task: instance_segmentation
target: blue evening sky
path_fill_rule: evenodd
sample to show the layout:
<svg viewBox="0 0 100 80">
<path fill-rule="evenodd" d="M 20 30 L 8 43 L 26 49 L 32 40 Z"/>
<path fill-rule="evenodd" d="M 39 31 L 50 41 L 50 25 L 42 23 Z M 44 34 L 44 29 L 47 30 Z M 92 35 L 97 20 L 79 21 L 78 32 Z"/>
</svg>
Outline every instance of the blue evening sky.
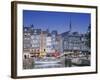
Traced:
<svg viewBox="0 0 100 80">
<path fill-rule="evenodd" d="M 89 25 L 91 19 L 91 15 L 88 13 L 75 13 L 71 12 L 73 13 L 69 12 L 59 12 L 43 11 L 39 11 L 27 10 L 23 10 L 23 24 L 25 27 L 29 27 L 32 23 L 34 26 L 34 28 L 42 29 L 43 31 L 47 29 L 49 29 L 49 31 L 56 30 L 59 32 L 57 33 L 62 33 L 67 31 L 69 30 L 70 20 L 71 22 L 72 28 L 72 32 L 76 31 L 80 33 L 82 33 L 86 32 Z"/>
</svg>

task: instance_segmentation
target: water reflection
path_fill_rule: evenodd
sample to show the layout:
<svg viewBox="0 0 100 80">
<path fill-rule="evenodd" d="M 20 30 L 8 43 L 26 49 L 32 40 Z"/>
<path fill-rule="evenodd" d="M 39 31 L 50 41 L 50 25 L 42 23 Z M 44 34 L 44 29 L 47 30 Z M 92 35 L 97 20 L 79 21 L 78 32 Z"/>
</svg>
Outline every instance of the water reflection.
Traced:
<svg viewBox="0 0 100 80">
<path fill-rule="evenodd" d="M 52 57 L 46 57 L 39 60 L 40 59 L 36 59 L 38 60 L 34 59 L 34 68 L 53 68 L 64 67 L 63 63 L 61 59 L 57 59 Z"/>
<path fill-rule="evenodd" d="M 65 67 L 61 65 L 63 64 L 56 63 L 54 64 L 43 64 L 35 65 L 34 68 L 54 68 L 63 67 Z"/>
<path fill-rule="evenodd" d="M 75 58 L 71 57 L 73 58 L 69 57 L 64 57 L 58 58 L 50 57 L 46 57 L 44 58 L 36 58 L 24 59 L 23 62 L 23 68 L 26 69 L 34 69 L 47 68 L 54 68 L 67 67 L 80 66 L 90 66 L 90 59 L 88 59 L 85 57 L 73 57 Z"/>
</svg>

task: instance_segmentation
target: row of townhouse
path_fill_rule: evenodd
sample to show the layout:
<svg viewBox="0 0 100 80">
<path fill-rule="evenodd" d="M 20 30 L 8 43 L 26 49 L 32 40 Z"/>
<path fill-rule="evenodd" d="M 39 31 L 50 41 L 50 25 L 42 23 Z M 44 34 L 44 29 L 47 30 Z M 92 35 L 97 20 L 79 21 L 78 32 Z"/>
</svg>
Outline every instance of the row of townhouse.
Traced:
<svg viewBox="0 0 100 80">
<path fill-rule="evenodd" d="M 47 31 L 49 30 L 43 31 L 40 29 L 36 29 L 32 26 L 30 27 L 24 27 L 23 30 L 23 49 L 25 56 L 28 52 L 28 54 L 40 55 L 41 56 L 57 52 L 61 52 L 61 46 L 62 48 L 61 43 L 61 39 L 60 35 L 58 35 L 57 31 L 53 31 L 50 33 Z"/>
<path fill-rule="evenodd" d="M 76 32 L 67 31 L 60 34 L 57 34 L 59 33 L 55 30 L 51 32 L 48 31 L 50 30 L 43 31 L 40 29 L 36 29 L 32 26 L 30 27 L 24 27 L 23 30 L 23 45 L 24 47 L 23 48 L 25 56 L 27 53 L 30 54 L 40 55 L 40 56 L 49 54 L 53 53 L 58 52 L 61 54 L 69 52 L 73 52 L 75 53 L 77 51 L 82 53 L 83 52 L 89 52 L 90 50 L 90 48 L 86 46 L 86 42 L 87 40 L 85 34 L 86 36 L 87 32 L 83 34 L 78 34 L 80 33 Z"/>
</svg>

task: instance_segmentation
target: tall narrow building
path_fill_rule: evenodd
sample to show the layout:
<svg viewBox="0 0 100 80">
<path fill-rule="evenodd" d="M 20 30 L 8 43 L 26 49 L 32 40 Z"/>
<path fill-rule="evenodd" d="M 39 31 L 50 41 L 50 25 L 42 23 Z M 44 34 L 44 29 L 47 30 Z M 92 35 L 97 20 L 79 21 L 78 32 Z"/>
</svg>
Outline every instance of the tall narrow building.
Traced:
<svg viewBox="0 0 100 80">
<path fill-rule="evenodd" d="M 49 32 L 45 31 L 41 31 L 40 38 L 40 56 L 46 56 L 46 41 L 47 33 Z"/>
</svg>

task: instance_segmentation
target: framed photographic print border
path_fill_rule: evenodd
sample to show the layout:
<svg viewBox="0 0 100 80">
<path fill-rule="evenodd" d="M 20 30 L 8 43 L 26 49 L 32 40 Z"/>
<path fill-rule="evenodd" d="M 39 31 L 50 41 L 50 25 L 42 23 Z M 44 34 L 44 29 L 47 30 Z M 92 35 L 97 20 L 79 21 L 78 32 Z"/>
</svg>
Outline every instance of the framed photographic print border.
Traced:
<svg viewBox="0 0 100 80">
<path fill-rule="evenodd" d="M 98 44 L 97 41 L 98 43 L 97 39 L 98 35 L 97 32 L 98 34 L 97 29 L 97 23 L 98 25 L 97 15 L 98 11 L 97 6 L 93 6 L 83 5 L 77 5 L 67 4 L 63 4 L 49 3 L 34 2 L 30 2 L 18 1 L 12 1 L 11 4 L 11 77 L 14 78 L 25 78 L 40 77 L 44 77 L 57 76 L 72 75 L 88 74 L 90 74 L 97 73 L 98 69 L 97 71 L 97 63 L 98 65 L 97 59 L 98 61 L 97 56 L 98 58 L 97 53 L 97 48 L 98 50 L 97 45 Z M 96 65 L 95 63 L 95 69 L 96 67 L 95 71 L 84 72 L 70 73 L 64 73 L 66 72 L 57 74 L 52 74 L 38 75 L 34 75 L 22 76 L 18 76 L 18 68 L 17 64 L 18 66 L 17 61 L 18 63 L 17 58 L 18 54 L 17 49 L 18 45 L 17 47 L 18 40 L 17 42 L 17 28 L 18 24 L 17 26 L 18 21 L 17 23 L 17 17 L 18 17 L 17 13 L 18 9 L 17 11 L 18 7 L 17 6 L 18 4 L 33 5 L 43 5 L 48 6 L 63 7 L 70 7 L 75 8 L 73 7 L 80 8 L 95 9 L 96 11 L 95 19 L 96 17 L 95 21 L 96 27 L 95 31 L 96 29 L 95 33 L 96 31 L 95 36 L 96 40 L 95 38 L 96 43 L 95 41 L 96 46 L 95 44 L 96 49 L 95 47 L 96 51 L 95 49 L 96 53 L 95 51 L 96 55 L 95 53 L 96 61 L 95 59 L 96 63 L 95 61 Z"/>
</svg>

